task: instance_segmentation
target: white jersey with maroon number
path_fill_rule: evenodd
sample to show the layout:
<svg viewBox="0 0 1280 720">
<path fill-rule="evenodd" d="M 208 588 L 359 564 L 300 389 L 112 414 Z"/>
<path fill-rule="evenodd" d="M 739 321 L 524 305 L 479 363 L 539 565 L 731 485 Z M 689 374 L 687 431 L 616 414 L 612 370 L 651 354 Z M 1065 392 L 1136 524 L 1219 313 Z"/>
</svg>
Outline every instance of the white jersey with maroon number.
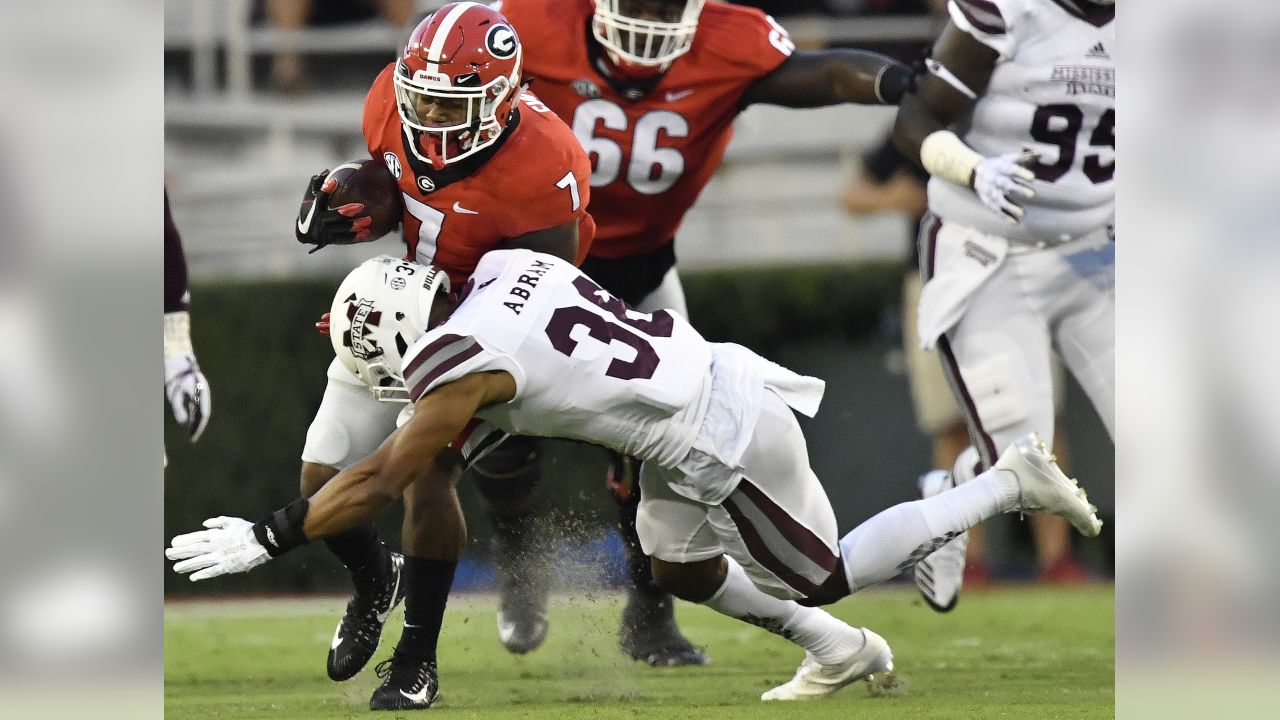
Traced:
<svg viewBox="0 0 1280 720">
<path fill-rule="evenodd" d="M 953 24 L 1001 54 L 987 90 L 977 101 L 970 115 L 955 128 L 968 144 L 986 156 L 1016 153 L 1028 147 L 1041 155 L 1034 165 L 1036 198 L 1023 204 L 1027 214 L 1016 228 L 984 206 L 971 190 L 936 178 L 930 181 L 928 190 L 930 210 L 943 219 L 1023 243 L 1058 242 L 1088 234 L 1112 224 L 1114 216 L 1115 172 L 1115 24 L 1113 16 L 1079 10 L 1090 5 L 1069 0 L 950 0 L 949 11 Z"/>
<path fill-rule="evenodd" d="M 404 378 L 414 401 L 437 387 L 474 372 L 502 370 L 514 376 L 517 388 L 513 401 L 482 409 L 477 416 L 509 432 L 584 440 L 669 467 L 682 460 L 693 443 L 709 402 L 711 347 L 682 317 L 664 310 L 650 314 L 630 310 L 571 265 L 554 257 L 525 250 L 503 250 L 486 253 L 469 282 L 463 300 L 449 319 L 412 345 L 404 357 Z"/>
</svg>

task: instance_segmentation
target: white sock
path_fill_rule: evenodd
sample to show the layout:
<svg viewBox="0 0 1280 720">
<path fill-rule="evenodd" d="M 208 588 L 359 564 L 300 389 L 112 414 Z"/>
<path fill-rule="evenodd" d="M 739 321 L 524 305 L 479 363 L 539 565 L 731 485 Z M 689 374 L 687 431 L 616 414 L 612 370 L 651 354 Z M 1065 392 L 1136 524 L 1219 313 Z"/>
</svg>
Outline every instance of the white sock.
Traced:
<svg viewBox="0 0 1280 720">
<path fill-rule="evenodd" d="M 970 481 L 930 498 L 900 504 L 886 509 L 856 527 L 840 540 L 841 556 L 851 592 L 891 579 L 960 533 L 990 517 L 1014 509 L 1019 495 L 1016 477 L 1009 471 L 989 470 Z"/>
<path fill-rule="evenodd" d="M 863 634 L 820 608 L 802 606 L 793 601 L 783 600 L 767 594 L 755 586 L 740 565 L 730 557 L 724 556 L 728 569 L 724 583 L 714 595 L 703 604 L 723 614 L 757 626 L 792 641 L 814 655 L 819 662 L 830 664 L 847 658 L 849 654 L 860 649 L 865 640 Z"/>
</svg>

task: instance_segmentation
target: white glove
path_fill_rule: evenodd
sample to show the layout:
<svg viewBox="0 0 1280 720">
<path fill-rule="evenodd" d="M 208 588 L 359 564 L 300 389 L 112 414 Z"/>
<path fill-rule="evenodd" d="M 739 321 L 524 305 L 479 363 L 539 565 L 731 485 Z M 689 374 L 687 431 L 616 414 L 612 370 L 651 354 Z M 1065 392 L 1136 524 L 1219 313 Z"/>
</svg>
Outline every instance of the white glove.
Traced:
<svg viewBox="0 0 1280 720">
<path fill-rule="evenodd" d="M 1024 216 L 1024 210 L 1018 202 L 1033 199 L 1036 192 L 1030 187 L 1035 175 L 1025 165 L 1035 160 L 1037 155 L 1029 150 L 1023 152 L 983 158 L 973 169 L 973 187 L 978 197 L 987 208 L 1002 215 L 1012 224 L 1018 224 Z"/>
<path fill-rule="evenodd" d="M 174 572 L 183 574 L 194 571 L 190 579 L 194 582 L 228 574 L 245 572 L 272 559 L 267 551 L 258 541 L 253 532 L 253 523 L 239 518 L 220 516 L 203 521 L 206 530 L 175 536 L 165 554 L 168 559 L 178 561 L 173 567 Z"/>
<path fill-rule="evenodd" d="M 176 421 L 190 434 L 193 442 L 199 439 L 207 424 L 211 414 L 211 395 L 208 383 L 197 363 L 189 338 L 189 314 L 185 311 L 164 314 L 164 339 L 165 393 Z"/>
</svg>

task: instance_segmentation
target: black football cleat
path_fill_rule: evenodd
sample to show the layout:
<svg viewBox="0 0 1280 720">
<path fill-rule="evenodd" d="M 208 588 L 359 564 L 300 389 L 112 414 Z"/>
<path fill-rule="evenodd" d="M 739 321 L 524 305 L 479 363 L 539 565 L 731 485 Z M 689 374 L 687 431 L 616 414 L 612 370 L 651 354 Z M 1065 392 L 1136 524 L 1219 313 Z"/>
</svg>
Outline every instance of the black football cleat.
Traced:
<svg viewBox="0 0 1280 720">
<path fill-rule="evenodd" d="M 544 642 L 548 631 L 547 611 L 549 588 L 548 570 L 545 549 L 529 529 L 532 525 L 528 521 L 520 523 L 497 521 L 491 547 L 499 574 L 499 605 L 497 613 L 497 626 L 500 643 L 511 653 L 524 654 L 536 649 Z"/>
<path fill-rule="evenodd" d="M 403 655 L 397 652 L 376 666 L 375 673 L 384 680 L 371 696 L 369 706 L 370 710 L 400 710 L 427 709 L 439 699 L 439 684 L 436 660 L 424 660 Z"/>
<path fill-rule="evenodd" d="M 329 678 L 335 681 L 345 681 L 359 673 L 371 659 L 379 644 L 382 630 L 390 614 L 404 598 L 406 586 L 402 581 L 404 558 L 400 553 L 390 552 L 389 570 L 372 592 L 357 589 L 349 602 L 345 613 L 335 631 L 327 661 L 327 671 Z"/>
<path fill-rule="evenodd" d="M 675 622 L 674 615 L 674 599 L 668 594 L 656 595 L 632 591 L 623 612 L 619 635 L 620 646 L 623 652 L 634 659 L 645 662 L 654 667 L 705 665 L 709 663 L 707 655 L 683 636 Z"/>
</svg>

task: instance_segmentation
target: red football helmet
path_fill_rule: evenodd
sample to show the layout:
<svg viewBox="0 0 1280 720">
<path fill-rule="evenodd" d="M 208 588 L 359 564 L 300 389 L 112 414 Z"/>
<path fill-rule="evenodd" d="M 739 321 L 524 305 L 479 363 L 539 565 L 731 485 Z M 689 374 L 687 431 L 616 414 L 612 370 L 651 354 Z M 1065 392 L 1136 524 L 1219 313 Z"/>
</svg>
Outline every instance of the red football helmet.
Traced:
<svg viewBox="0 0 1280 720">
<path fill-rule="evenodd" d="M 413 153 L 438 170 L 474 154 L 495 142 L 505 129 L 515 104 L 521 95 L 522 49 L 517 34 L 502 14 L 477 2 L 460 2 L 444 5 L 416 26 L 395 69 L 394 82 L 400 118 Z"/>
</svg>

